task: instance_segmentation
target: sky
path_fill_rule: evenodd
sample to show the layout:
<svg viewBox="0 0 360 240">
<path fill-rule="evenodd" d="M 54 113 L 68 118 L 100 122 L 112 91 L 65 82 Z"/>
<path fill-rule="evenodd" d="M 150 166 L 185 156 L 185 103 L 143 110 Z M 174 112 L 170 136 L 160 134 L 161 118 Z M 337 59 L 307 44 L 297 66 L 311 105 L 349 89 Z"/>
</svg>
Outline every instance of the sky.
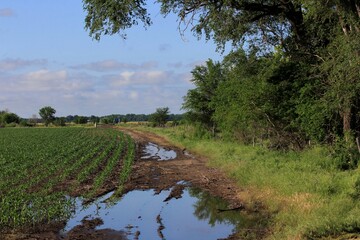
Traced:
<svg viewBox="0 0 360 240">
<path fill-rule="evenodd" d="M 219 61 L 223 58 L 222 54 L 216 51 L 216 46 L 212 41 L 198 40 L 189 30 L 182 36 L 179 31 L 177 17 L 171 14 L 165 18 L 161 15 L 159 5 L 149 1 L 148 5 L 153 24 L 146 30 L 140 25 L 126 31 L 127 39 L 122 39 L 120 35 L 106 36 L 99 41 L 93 40 L 84 28 L 85 13 L 82 0 L 0 0 L 0 110 L 8 110 L 26 118 L 38 113 L 41 107 L 50 106 L 56 110 L 56 116 L 79 115 L 88 116 L 92 115 L 101 116 L 112 114 L 142 113 L 147 114 L 154 112 L 158 107 L 169 107 L 171 113 L 182 113 L 181 106 L 188 89 L 195 88 L 191 81 L 191 71 L 195 66 L 203 64 L 208 59 Z"/>
</svg>

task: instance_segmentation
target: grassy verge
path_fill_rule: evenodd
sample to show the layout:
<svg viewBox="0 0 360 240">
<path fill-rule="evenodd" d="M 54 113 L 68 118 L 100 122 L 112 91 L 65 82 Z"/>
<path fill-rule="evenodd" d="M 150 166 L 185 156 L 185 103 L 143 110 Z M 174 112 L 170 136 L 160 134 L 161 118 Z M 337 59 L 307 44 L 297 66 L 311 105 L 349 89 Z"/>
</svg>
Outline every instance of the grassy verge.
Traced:
<svg viewBox="0 0 360 240">
<path fill-rule="evenodd" d="M 269 239 L 347 239 L 353 237 L 360 237 L 360 179 L 360 173 L 359 169 L 348 171 L 341 171 L 337 169 L 327 150 L 323 147 L 319 146 L 300 152 L 282 152 L 272 151 L 259 147 L 246 146 L 236 143 L 210 139 L 206 140 L 194 138 L 191 127 L 182 126 L 175 128 L 158 129 L 150 128 L 143 128 L 143 130 L 155 132 L 166 137 L 174 143 L 197 153 L 208 157 L 210 165 L 220 168 L 237 181 L 240 187 L 244 189 L 244 200 L 250 202 L 259 200 L 265 204 L 270 212 L 274 213 L 271 224 L 272 230 Z"/>
</svg>

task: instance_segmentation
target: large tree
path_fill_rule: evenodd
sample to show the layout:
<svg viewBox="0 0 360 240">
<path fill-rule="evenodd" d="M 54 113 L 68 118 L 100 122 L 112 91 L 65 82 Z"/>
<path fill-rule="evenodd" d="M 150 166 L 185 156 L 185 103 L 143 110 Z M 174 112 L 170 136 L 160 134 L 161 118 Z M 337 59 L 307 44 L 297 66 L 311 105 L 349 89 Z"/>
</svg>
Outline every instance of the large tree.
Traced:
<svg viewBox="0 0 360 240">
<path fill-rule="evenodd" d="M 55 116 L 54 115 L 56 112 L 57 111 L 53 108 L 49 106 L 45 106 L 39 110 L 39 114 L 42 119 L 43 119 L 45 126 L 47 126 L 55 120 Z"/>
<path fill-rule="evenodd" d="M 234 45 L 238 45 L 251 38 L 256 42 L 263 39 L 268 44 L 272 44 L 276 45 L 282 43 L 288 35 L 292 35 L 296 43 L 302 45 L 306 40 L 305 36 L 303 11 L 301 2 L 296 0 L 274 0 L 270 1 L 258 0 L 219 0 L 215 1 L 201 0 L 187 1 L 189 0 L 160 0 L 162 14 L 166 15 L 173 11 L 178 16 L 179 20 L 183 22 L 185 27 L 192 26 L 191 30 L 199 36 L 204 34 L 207 39 L 213 38 L 220 47 L 230 40 Z M 126 35 L 124 30 L 140 23 L 147 27 L 151 25 L 151 20 L 146 8 L 146 1 L 142 0 L 83 0 L 84 4 L 84 8 L 87 12 L 86 21 L 86 28 L 90 31 L 90 35 L 96 39 L 100 39 L 101 35 L 110 35 L 120 33 L 124 38 Z"/>
<path fill-rule="evenodd" d="M 149 120 L 153 123 L 154 126 L 157 126 L 164 127 L 168 120 L 169 116 L 169 108 L 167 107 L 163 107 L 161 108 L 157 108 L 155 112 L 152 114 L 151 115 Z"/>
<path fill-rule="evenodd" d="M 187 95 L 184 98 L 184 102 L 182 108 L 183 109 L 188 111 L 187 117 L 194 122 L 198 122 L 202 124 L 214 133 L 215 131 L 216 125 L 213 119 L 213 117 L 215 110 L 213 103 L 213 100 L 216 94 L 216 91 L 219 85 L 224 79 L 222 67 L 219 62 L 213 62 L 212 60 L 208 60 L 205 65 L 200 66 L 196 66 L 192 72 L 192 77 L 191 81 L 195 86 L 195 88 L 188 91 Z"/>
</svg>

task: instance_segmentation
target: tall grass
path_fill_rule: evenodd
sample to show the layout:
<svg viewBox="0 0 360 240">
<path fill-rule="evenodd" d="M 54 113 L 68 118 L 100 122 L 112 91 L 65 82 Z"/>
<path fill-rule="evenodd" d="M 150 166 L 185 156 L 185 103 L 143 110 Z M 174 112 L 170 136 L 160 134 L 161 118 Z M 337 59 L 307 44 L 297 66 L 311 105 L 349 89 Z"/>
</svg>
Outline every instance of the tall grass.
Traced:
<svg viewBox="0 0 360 240">
<path fill-rule="evenodd" d="M 209 160 L 209 165 L 220 168 L 237 181 L 239 185 L 244 191 L 243 199 L 250 204 L 256 201 L 261 201 L 273 215 L 269 239 L 315 239 L 319 238 L 334 239 L 346 239 L 349 233 L 360 233 L 360 173 L 359 169 L 344 171 L 339 170 L 326 147 L 322 146 L 316 146 L 301 152 L 283 152 L 273 151 L 257 146 L 246 146 L 235 142 L 210 139 L 203 139 L 196 136 L 196 131 L 189 126 L 182 126 L 177 128 L 157 129 L 147 129 L 165 136 L 177 144 L 199 154 L 207 156 Z"/>
</svg>

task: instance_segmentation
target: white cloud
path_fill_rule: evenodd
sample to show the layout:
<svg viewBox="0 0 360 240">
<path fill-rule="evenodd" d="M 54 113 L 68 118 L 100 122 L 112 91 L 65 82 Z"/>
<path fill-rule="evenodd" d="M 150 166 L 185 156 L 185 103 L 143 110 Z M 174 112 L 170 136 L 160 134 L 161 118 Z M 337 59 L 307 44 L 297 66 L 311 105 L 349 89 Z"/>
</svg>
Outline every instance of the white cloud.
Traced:
<svg viewBox="0 0 360 240">
<path fill-rule="evenodd" d="M 8 8 L 4 8 L 0 9 L 0 17 L 10 17 L 15 15 L 15 13 L 12 9 Z"/>
<path fill-rule="evenodd" d="M 43 59 L 28 60 L 18 59 L 13 59 L 10 58 L 6 59 L 0 60 L 0 71 L 6 71 L 17 70 L 21 68 L 32 66 L 43 66 L 47 64 L 48 62 L 47 60 Z"/>
<path fill-rule="evenodd" d="M 157 71 L 152 71 L 130 72 L 123 72 L 118 75 L 112 75 L 107 77 L 111 80 L 111 85 L 116 86 L 142 85 L 150 85 L 159 84 L 163 83 L 167 81 L 172 81 L 174 77 L 172 72 L 168 72 L 156 70 Z"/>
<path fill-rule="evenodd" d="M 84 76 L 80 74 L 76 75 L 71 75 L 65 70 L 54 71 L 44 70 L 40 70 L 36 71 L 30 72 L 23 74 L 13 75 L 9 77 L 0 77 L 0 83 L 2 86 L 0 90 L 0 95 L 3 91 L 5 95 L 7 91 L 8 92 L 49 92 L 49 94 L 56 93 L 62 92 L 66 92 L 82 90 L 88 90 L 91 86 L 91 82 L 85 79 L 89 76 Z"/>
<path fill-rule="evenodd" d="M 152 61 L 145 62 L 141 64 L 137 64 L 125 63 L 114 60 L 104 60 L 102 61 L 94 62 L 90 63 L 72 66 L 71 67 L 71 68 L 76 69 L 83 69 L 95 71 L 100 72 L 112 71 L 127 70 L 140 70 L 140 69 L 144 70 L 156 68 L 158 66 L 158 62 Z"/>
<path fill-rule="evenodd" d="M 54 107 L 57 111 L 56 116 L 77 115 L 104 115 L 116 113 L 153 113 L 157 107 L 168 106 L 174 114 L 178 112 L 182 102 L 182 98 L 191 86 L 188 81 L 188 74 L 169 71 L 156 70 L 142 71 L 124 71 L 118 74 L 105 75 L 91 74 L 75 70 L 61 69 L 55 70 L 39 69 L 35 71 L 29 71 L 25 73 L 8 72 L 5 74 L 0 74 L 0 108 L 8 108 L 23 117 L 28 117 L 37 112 L 42 107 L 48 105 Z"/>
</svg>

